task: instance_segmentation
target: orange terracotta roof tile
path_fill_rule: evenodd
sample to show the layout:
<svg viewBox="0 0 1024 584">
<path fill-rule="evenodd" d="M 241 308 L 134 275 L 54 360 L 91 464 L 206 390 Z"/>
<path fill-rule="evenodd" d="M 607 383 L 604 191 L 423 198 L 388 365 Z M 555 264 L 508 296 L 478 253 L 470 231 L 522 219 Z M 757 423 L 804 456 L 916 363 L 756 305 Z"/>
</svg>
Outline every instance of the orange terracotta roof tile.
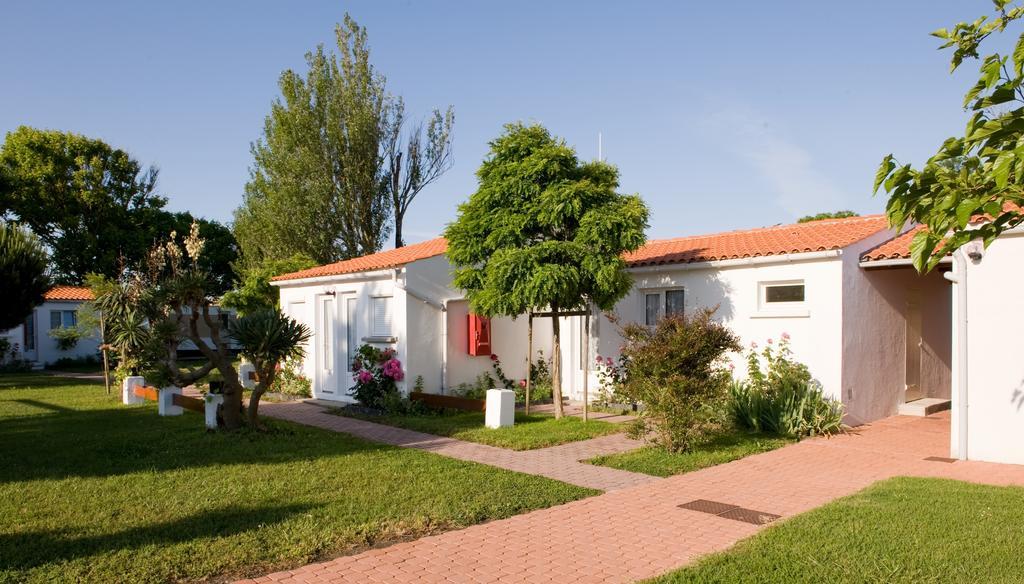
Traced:
<svg viewBox="0 0 1024 584">
<path fill-rule="evenodd" d="M 861 257 L 861 261 L 865 262 L 898 259 L 908 259 L 911 257 L 910 248 L 910 244 L 915 234 L 926 227 L 922 225 L 918 225 L 900 235 L 888 240 L 864 253 Z"/>
<path fill-rule="evenodd" d="M 634 253 L 628 254 L 624 257 L 631 267 L 681 263 L 690 263 L 841 249 L 887 228 L 887 219 L 881 215 L 836 219 L 829 219 L 763 228 L 662 240 L 653 240 Z"/>
<path fill-rule="evenodd" d="M 440 237 L 423 242 L 334 263 L 273 277 L 273 281 L 280 281 L 339 275 L 398 267 L 420 260 L 444 254 L 448 248 L 446 238 Z"/>
<path fill-rule="evenodd" d="M 93 300 L 93 295 L 89 288 L 76 286 L 56 286 L 48 290 L 44 295 L 44 299 L 48 301 L 89 301 Z"/>
</svg>

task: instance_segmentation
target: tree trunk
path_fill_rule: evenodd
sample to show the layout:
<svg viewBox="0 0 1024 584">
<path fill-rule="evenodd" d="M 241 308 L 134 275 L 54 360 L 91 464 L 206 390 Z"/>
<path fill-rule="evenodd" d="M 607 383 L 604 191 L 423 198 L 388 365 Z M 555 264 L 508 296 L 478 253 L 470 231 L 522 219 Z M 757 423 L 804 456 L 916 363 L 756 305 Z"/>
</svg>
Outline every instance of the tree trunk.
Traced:
<svg viewBox="0 0 1024 584">
<path fill-rule="evenodd" d="M 556 420 L 562 418 L 563 414 L 563 410 L 561 386 L 561 363 L 560 340 L 560 325 L 557 308 L 552 306 L 552 330 L 553 334 L 552 361 L 552 395 L 554 403 L 555 415 Z"/>
<path fill-rule="evenodd" d="M 403 235 L 402 231 L 403 227 L 403 216 L 396 210 L 394 218 L 395 242 L 395 248 L 400 248 L 404 246 Z"/>
<path fill-rule="evenodd" d="M 233 380 L 229 378 L 225 377 L 223 390 L 224 402 L 222 408 L 222 415 L 225 429 L 232 430 L 236 430 L 242 426 L 242 418 L 241 414 L 243 389 L 236 376 Z"/>
<path fill-rule="evenodd" d="M 261 398 L 264 392 L 263 385 L 262 383 L 258 383 L 251 393 L 247 409 L 248 424 L 253 429 L 261 429 L 258 416 L 258 410 Z"/>
</svg>

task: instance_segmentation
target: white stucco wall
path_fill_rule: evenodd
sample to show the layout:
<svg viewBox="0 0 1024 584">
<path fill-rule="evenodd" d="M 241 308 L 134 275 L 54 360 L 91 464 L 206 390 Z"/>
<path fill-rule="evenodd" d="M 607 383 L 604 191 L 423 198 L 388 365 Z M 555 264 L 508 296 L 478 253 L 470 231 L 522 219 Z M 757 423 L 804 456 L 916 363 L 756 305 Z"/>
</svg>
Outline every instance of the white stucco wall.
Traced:
<svg viewBox="0 0 1024 584">
<path fill-rule="evenodd" d="M 64 311 L 70 310 L 79 311 L 83 303 L 79 301 L 47 301 L 34 310 L 36 326 L 35 325 L 36 348 L 33 360 L 48 366 L 61 358 L 70 358 L 97 357 L 100 343 L 98 331 L 81 338 L 72 349 L 63 352 L 58 348 L 56 339 L 48 335 L 50 328 L 50 313 L 55 310 Z M 22 344 L 22 349 L 25 349 L 21 338 L 16 341 Z"/>
<path fill-rule="evenodd" d="M 685 288 L 685 310 L 691 311 L 704 307 L 718 306 L 717 317 L 739 335 L 745 348 L 755 341 L 762 349 L 769 338 L 777 341 L 783 332 L 789 333 L 795 358 L 807 364 L 814 378 L 820 381 L 828 395 L 839 398 L 841 385 L 842 312 L 841 308 L 842 264 L 838 257 L 811 259 L 809 255 L 794 254 L 781 258 L 781 263 L 759 263 L 725 262 L 689 268 L 685 265 L 660 267 L 657 271 L 634 270 L 634 289 L 616 307 L 615 312 L 622 322 L 644 322 L 643 298 L 646 291 L 673 288 Z M 760 283 L 765 282 L 786 282 L 800 280 L 805 283 L 805 303 L 801 309 L 792 311 L 763 310 L 760 305 Z M 617 327 L 602 316 L 597 323 L 596 354 L 617 357 L 622 343 Z M 746 366 L 743 352 L 731 356 L 738 375 L 743 376 Z M 591 378 L 591 387 L 596 387 L 596 376 Z"/>
<path fill-rule="evenodd" d="M 1024 286 L 1024 273 L 1020 268 L 1020 260 L 1024 255 L 1024 232 L 1006 233 L 990 245 L 979 263 L 964 261 L 966 272 L 967 320 L 967 372 L 966 403 L 953 390 L 953 454 L 962 456 L 957 447 L 960 428 L 960 416 L 966 416 L 967 451 L 966 458 L 985 461 L 1024 464 L 1024 362 L 1021 358 L 1021 340 L 1024 329 L 1024 313 L 1015 307 L 1014 298 Z M 954 344 L 954 361 L 958 366 L 958 346 Z M 963 287 L 958 285 L 954 294 L 964 292 Z M 954 367 L 954 380 L 959 372 Z M 954 296 L 954 307 L 958 299 Z"/>
</svg>

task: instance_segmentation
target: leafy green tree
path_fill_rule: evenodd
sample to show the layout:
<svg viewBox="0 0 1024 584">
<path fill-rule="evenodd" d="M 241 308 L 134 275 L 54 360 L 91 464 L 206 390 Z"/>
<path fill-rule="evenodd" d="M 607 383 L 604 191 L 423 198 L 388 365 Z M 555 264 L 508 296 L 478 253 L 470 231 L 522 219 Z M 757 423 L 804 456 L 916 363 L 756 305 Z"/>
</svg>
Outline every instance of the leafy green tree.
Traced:
<svg viewBox="0 0 1024 584">
<path fill-rule="evenodd" d="M 1021 208 L 1024 203 L 1024 34 L 1019 35 L 1010 54 L 992 53 L 980 58 L 980 47 L 994 34 L 1003 32 L 1024 15 L 1024 8 L 1007 0 L 994 0 L 995 14 L 932 32 L 934 36 L 944 41 L 940 48 L 952 50 L 951 71 L 955 71 L 965 60 L 981 60 L 979 79 L 965 95 L 963 105 L 971 114 L 963 135 L 948 138 L 934 155 L 919 169 L 899 162 L 890 153 L 883 160 L 874 180 L 875 193 L 882 186 L 888 194 L 887 214 L 891 223 L 900 228 L 912 221 L 927 226 L 912 237 L 911 248 L 914 265 L 920 270 L 932 269 L 946 255 L 974 238 L 981 238 L 987 246 L 1001 233 L 1020 224 L 1024 219 Z M 972 218 L 986 216 L 991 220 L 972 226 Z"/>
<path fill-rule="evenodd" d="M 453 163 L 452 151 L 453 139 L 454 111 L 451 107 L 443 114 L 436 109 L 426 126 L 426 136 L 422 122 L 414 125 L 407 135 L 403 137 L 404 115 L 404 102 L 398 98 L 392 112 L 389 136 L 386 143 L 387 175 L 385 183 L 391 201 L 394 220 L 394 240 L 396 249 L 404 246 L 403 229 L 404 218 L 412 202 L 420 192 L 450 169 Z"/>
<path fill-rule="evenodd" d="M 148 228 L 167 201 L 154 193 L 158 171 L 153 167 L 145 169 L 125 151 L 113 148 L 102 141 L 67 132 L 43 130 L 23 126 L 7 134 L 0 155 L 0 217 L 13 218 L 33 231 L 51 251 L 52 272 L 59 281 L 79 284 L 88 272 L 116 274 L 123 260 L 130 262 L 140 259 L 156 234 Z"/>
<path fill-rule="evenodd" d="M 820 220 L 829 219 L 836 219 L 854 217 L 859 216 L 856 212 L 848 210 L 840 210 L 842 211 L 828 212 L 824 212 L 813 215 L 804 216 L 798 219 L 797 223 L 803 223 Z"/>
<path fill-rule="evenodd" d="M 322 264 L 376 252 L 386 239 L 390 208 L 385 186 L 384 145 L 389 132 L 390 114 L 395 102 L 385 90 L 385 80 L 370 64 L 366 30 L 346 14 L 344 24 L 336 27 L 338 54 L 326 52 L 323 46 L 306 55 L 307 69 L 305 77 L 289 69 L 283 72 L 278 83 L 282 96 L 274 102 L 264 125 L 264 137 L 251 146 L 254 161 L 243 204 L 235 213 L 235 233 L 245 262 L 258 263 L 267 258 L 304 254 Z"/>
<path fill-rule="evenodd" d="M 0 221 L 0 302 L 0 330 L 10 329 L 24 322 L 35 306 L 43 302 L 45 292 L 50 288 L 50 281 L 47 275 L 47 255 L 37 238 L 31 233 L 19 226 Z"/>
<path fill-rule="evenodd" d="M 224 307 L 233 309 L 242 315 L 251 314 L 263 309 L 278 307 L 279 299 L 279 289 L 271 284 L 271 279 L 275 276 L 314 267 L 318 263 L 306 256 L 296 255 L 290 258 L 280 259 L 266 259 L 258 265 L 241 268 L 238 281 L 236 287 L 224 294 L 219 304 Z"/>
<path fill-rule="evenodd" d="M 490 144 L 490 153 L 477 172 L 480 187 L 459 209 L 457 220 L 447 227 L 448 257 L 455 267 L 454 284 L 465 291 L 472 311 L 482 315 L 515 317 L 534 310 L 549 310 L 553 315 L 553 393 L 557 416 L 561 416 L 560 326 L 557 314 L 596 307 L 608 311 L 631 289 L 632 282 L 622 255 L 643 245 L 649 212 L 639 196 L 618 194 L 618 170 L 603 161 L 580 162 L 574 150 L 539 125 L 508 124 L 504 133 Z"/>
</svg>

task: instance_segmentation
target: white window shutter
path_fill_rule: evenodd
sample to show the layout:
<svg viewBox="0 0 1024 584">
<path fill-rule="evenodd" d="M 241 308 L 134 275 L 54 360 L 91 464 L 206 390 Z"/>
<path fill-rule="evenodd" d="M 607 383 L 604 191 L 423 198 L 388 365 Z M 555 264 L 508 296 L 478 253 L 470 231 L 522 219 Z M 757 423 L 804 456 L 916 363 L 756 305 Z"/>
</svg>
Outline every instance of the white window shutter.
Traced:
<svg viewBox="0 0 1024 584">
<path fill-rule="evenodd" d="M 383 337 L 391 336 L 392 324 L 391 297 L 377 297 L 372 299 L 372 336 Z"/>
</svg>

